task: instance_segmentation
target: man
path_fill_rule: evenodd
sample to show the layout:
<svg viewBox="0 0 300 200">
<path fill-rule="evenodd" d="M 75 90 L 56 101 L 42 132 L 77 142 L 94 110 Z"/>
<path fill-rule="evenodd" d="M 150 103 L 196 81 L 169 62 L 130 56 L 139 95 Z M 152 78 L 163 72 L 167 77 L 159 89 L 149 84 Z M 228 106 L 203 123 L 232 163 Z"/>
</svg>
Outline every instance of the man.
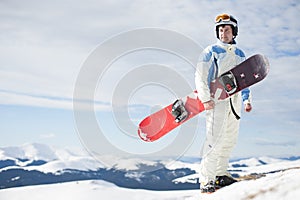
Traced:
<svg viewBox="0 0 300 200">
<path fill-rule="evenodd" d="M 218 76 L 234 67 L 245 60 L 245 56 L 242 50 L 237 47 L 236 44 L 235 39 L 238 33 L 238 28 L 237 21 L 233 16 L 226 14 L 221 14 L 216 17 L 215 24 L 216 35 L 218 39 L 217 43 L 206 48 L 203 52 L 195 74 L 195 81 L 199 99 L 203 102 L 204 107 L 206 110 L 206 139 L 202 151 L 202 157 L 200 173 L 200 188 L 202 193 L 209 193 L 213 192 L 218 188 L 234 183 L 235 181 L 227 171 L 230 154 L 237 141 L 239 126 L 238 114 L 240 115 L 242 103 L 242 99 L 245 106 L 245 111 L 250 112 L 252 108 L 250 101 L 250 91 L 248 88 L 231 96 L 231 97 L 224 100 L 218 100 L 217 96 L 211 97 L 211 82 Z"/>
</svg>

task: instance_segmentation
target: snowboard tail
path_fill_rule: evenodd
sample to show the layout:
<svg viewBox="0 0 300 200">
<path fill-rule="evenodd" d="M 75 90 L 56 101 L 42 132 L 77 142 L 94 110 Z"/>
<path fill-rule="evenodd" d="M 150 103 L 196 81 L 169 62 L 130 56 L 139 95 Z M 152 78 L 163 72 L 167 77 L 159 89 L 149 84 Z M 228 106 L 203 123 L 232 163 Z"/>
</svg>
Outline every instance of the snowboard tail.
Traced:
<svg viewBox="0 0 300 200">
<path fill-rule="evenodd" d="M 176 122 L 175 118 L 172 114 L 172 111 L 173 103 L 158 111 L 145 118 L 145 119 L 141 121 L 139 125 L 138 134 L 141 139 L 145 141 L 150 142 L 154 141 L 160 138 L 166 134 L 186 121 L 192 118 L 201 112 L 204 111 L 204 107 L 202 103 L 198 98 L 197 95 L 197 91 L 194 91 L 194 92 L 187 96 L 183 102 L 184 102 L 184 106 L 187 112 L 188 112 L 188 116 L 183 120 L 179 122 Z"/>
<path fill-rule="evenodd" d="M 138 130 L 138 134 L 141 139 L 148 142 L 152 142 L 160 138 L 165 135 L 172 130 L 184 123 L 198 114 L 205 110 L 202 102 L 198 99 L 197 95 L 197 91 L 194 92 L 179 100 L 185 108 L 178 109 L 174 108 L 174 104 L 178 102 L 177 101 L 173 104 L 171 104 L 145 118 L 140 122 Z M 216 99 L 221 100 L 225 99 L 246 88 L 263 80 L 267 75 L 269 71 L 269 63 L 266 57 L 262 55 L 258 54 L 251 57 L 246 60 L 220 76 L 215 80 L 211 84 L 211 94 L 212 98 Z M 187 112 L 181 119 L 179 115 L 181 112 Z"/>
</svg>

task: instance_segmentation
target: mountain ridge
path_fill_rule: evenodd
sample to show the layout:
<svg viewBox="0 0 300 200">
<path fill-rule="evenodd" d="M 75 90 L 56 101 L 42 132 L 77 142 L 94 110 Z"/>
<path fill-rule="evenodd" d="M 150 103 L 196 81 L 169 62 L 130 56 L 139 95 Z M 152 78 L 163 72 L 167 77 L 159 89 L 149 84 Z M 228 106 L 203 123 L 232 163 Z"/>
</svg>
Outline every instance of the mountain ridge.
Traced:
<svg viewBox="0 0 300 200">
<path fill-rule="evenodd" d="M 66 149 L 60 149 L 41 144 L 34 143 L 23 145 L 19 147 L 8 147 L 0 148 L 0 189 L 24 186 L 44 184 L 62 183 L 63 182 L 87 180 L 103 180 L 121 187 L 138 189 L 159 190 L 174 190 L 199 189 L 199 171 L 200 159 L 196 159 L 192 162 L 193 158 L 174 160 L 170 158 L 162 160 L 145 160 L 138 158 L 115 158 L 115 164 L 111 167 L 106 167 L 85 152 L 77 152 Z M 230 162 L 229 171 L 236 178 L 249 176 L 250 177 L 260 177 L 260 174 L 266 174 L 294 167 L 300 166 L 300 161 L 296 156 L 291 159 L 287 158 L 282 159 L 267 157 L 262 157 L 242 159 Z"/>
</svg>

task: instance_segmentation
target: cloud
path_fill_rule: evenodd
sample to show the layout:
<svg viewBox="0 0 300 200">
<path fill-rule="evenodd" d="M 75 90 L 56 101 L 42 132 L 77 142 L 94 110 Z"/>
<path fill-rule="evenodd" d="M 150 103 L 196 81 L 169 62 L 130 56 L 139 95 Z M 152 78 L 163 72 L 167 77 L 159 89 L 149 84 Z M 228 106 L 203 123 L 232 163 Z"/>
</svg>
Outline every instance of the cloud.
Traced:
<svg viewBox="0 0 300 200">
<path fill-rule="evenodd" d="M 74 102 L 76 102 L 76 109 L 83 110 L 87 110 L 94 109 L 91 111 L 110 111 L 111 109 L 110 105 L 108 103 L 99 101 L 94 101 L 78 99 L 67 98 L 50 96 L 41 96 L 24 93 L 14 92 L 10 91 L 0 90 L 0 96 L 3 98 L 0 98 L 0 104 L 5 105 L 23 105 L 37 107 L 55 108 L 72 110 Z"/>
<path fill-rule="evenodd" d="M 174 92 L 169 89 L 183 83 L 177 79 L 168 75 L 166 82 L 171 84 L 166 87 L 155 83 L 138 87 L 133 87 L 132 91 L 125 87 L 124 91 L 116 91 L 118 84 L 128 78 L 128 74 L 137 68 L 146 64 L 158 64 L 168 67 L 178 73 L 192 88 L 194 83 L 194 69 L 178 57 L 171 55 L 166 52 L 149 50 L 131 52 L 114 61 L 98 83 L 93 99 L 73 99 L 73 94 L 76 81 L 83 64 L 88 57 L 99 44 L 121 33 L 139 28 L 152 27 L 166 29 L 178 32 L 196 41 L 199 45 L 199 56 L 203 47 L 216 42 L 214 23 L 214 19 L 217 14 L 226 12 L 232 14 L 238 19 L 239 27 L 238 44 L 245 52 L 248 57 L 257 53 L 265 54 L 269 59 L 271 67 L 269 75 L 265 80 L 251 88 L 253 96 L 253 112 L 242 117 L 241 137 L 257 138 L 250 145 L 249 150 L 253 151 L 253 143 L 261 146 L 262 151 L 271 151 L 277 147 L 293 147 L 295 154 L 299 151 L 298 128 L 300 124 L 300 95 L 299 72 L 300 54 L 300 36 L 299 16 L 300 4 L 294 0 L 280 1 L 255 1 L 251 0 L 239 1 L 226 0 L 222 1 L 181 1 L 167 0 L 161 1 L 151 0 L 137 1 L 139 0 L 107 1 L 88 0 L 83 3 L 79 0 L 56 0 L 43 2 L 36 0 L 20 1 L 12 0 L 8 1 L 0 1 L 1 16 L 0 21 L 0 105 L 21 105 L 72 110 L 75 101 L 78 109 L 89 109 L 92 103 L 98 115 L 102 115 L 109 123 L 105 124 L 109 130 L 114 129 L 114 118 L 105 118 L 111 115 L 112 108 L 125 108 L 124 113 L 136 124 L 146 115 L 161 107 L 173 102 L 177 98 Z M 199 139 L 193 147 L 193 153 L 199 150 L 200 142 L 204 137 L 204 125 L 199 127 Z M 44 133 L 39 138 L 55 138 L 56 134 Z M 124 101 L 123 97 L 129 94 L 129 98 Z M 120 44 L 114 47 L 119 49 L 124 43 Z M 89 88 L 83 85 L 82 92 Z M 154 77 L 165 77 L 161 73 Z M 146 72 L 141 79 L 149 76 Z M 118 99 L 113 99 L 113 95 L 118 95 Z M 115 141 L 124 141 L 117 137 Z M 175 46 L 179 41 L 173 40 Z M 130 146 L 127 142 L 121 145 Z M 200 119 L 204 121 L 204 114 Z M 86 80 L 88 86 L 90 80 Z M 181 50 L 187 47 L 182 46 Z"/>
<path fill-rule="evenodd" d="M 45 133 L 47 134 L 42 134 L 41 133 L 40 138 L 45 139 L 49 139 L 54 138 L 57 136 L 53 133 Z"/>
<path fill-rule="evenodd" d="M 289 147 L 293 147 L 298 145 L 298 142 L 294 141 L 274 141 L 270 139 L 258 138 L 255 139 L 255 143 L 256 145 L 267 146 L 274 146 Z"/>
<path fill-rule="evenodd" d="M 269 77 L 257 89 L 254 97 L 261 101 L 275 95 L 272 101 L 275 105 L 282 101 L 283 95 L 276 95 L 282 92 L 291 93 L 291 99 L 296 99 L 292 92 L 299 89 L 299 84 L 287 84 L 286 80 L 297 80 L 299 57 L 299 41 L 300 26 L 298 25 L 299 5 L 292 1 L 273 1 L 271 5 L 267 1 L 257 2 L 248 0 L 244 1 L 225 1 L 221 3 L 217 1 L 190 1 L 186 2 L 176 1 L 90 1 L 83 6 L 81 1 L 72 1 L 72 7 L 69 6 L 69 1 L 54 1 L 41 3 L 33 0 L 25 2 L 9 1 L 0 3 L 0 7 L 4 15 L 0 18 L 2 34 L 0 38 L 1 43 L 0 52 L 0 89 L 7 91 L 1 93 L 2 104 L 18 104 L 57 107 L 70 109 L 70 99 L 72 99 L 75 82 L 82 64 L 92 50 L 100 43 L 118 33 L 141 27 L 158 27 L 177 31 L 190 37 L 204 47 L 216 41 L 213 20 L 216 14 L 224 12 L 232 13 L 239 21 L 239 28 L 238 43 L 245 51 L 248 56 L 259 52 L 267 55 L 270 59 L 271 69 Z M 137 53 L 135 57 L 127 55 L 117 62 L 118 66 L 110 71 L 111 75 L 106 78 L 108 87 L 101 88 L 101 92 L 108 95 L 99 96 L 96 91 L 96 101 L 110 102 L 113 87 L 123 78 L 122 74 L 132 66 L 140 65 L 150 61 L 174 67 L 182 73 L 186 80 L 193 84 L 194 75 L 192 71 L 184 72 L 187 67 L 177 60 L 173 62 L 166 62 L 166 58 L 172 58 L 162 53 L 161 56 L 148 50 L 149 57 Z M 147 95 L 147 103 L 157 99 L 157 95 Z M 6 97 L 12 101 L 5 100 Z"/>
</svg>

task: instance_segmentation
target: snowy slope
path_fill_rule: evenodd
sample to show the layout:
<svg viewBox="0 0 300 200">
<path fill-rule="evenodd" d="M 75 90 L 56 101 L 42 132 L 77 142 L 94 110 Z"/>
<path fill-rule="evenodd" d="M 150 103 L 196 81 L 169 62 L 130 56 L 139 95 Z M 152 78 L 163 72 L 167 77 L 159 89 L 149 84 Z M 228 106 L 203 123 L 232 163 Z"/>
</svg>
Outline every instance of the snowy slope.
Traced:
<svg viewBox="0 0 300 200">
<path fill-rule="evenodd" d="M 50 147 L 42 144 L 27 144 L 19 147 L 10 147 L 0 148 L 0 200 L 7 200 L 19 199 L 20 195 L 24 199 L 41 199 L 45 200 L 50 199 L 64 199 L 68 200 L 95 199 L 103 199 L 107 200 L 120 199 L 141 199 L 146 200 L 155 199 L 187 199 L 191 200 L 196 199 L 211 199 L 216 200 L 221 199 L 232 199 L 236 200 L 243 199 L 295 199 L 299 196 L 300 180 L 300 159 L 296 157 L 292 159 L 283 159 L 264 157 L 241 159 L 230 163 L 229 171 L 236 177 L 243 179 L 248 178 L 259 178 L 255 180 L 245 181 L 239 182 L 209 195 L 199 193 L 199 182 L 198 184 L 200 160 L 195 158 L 193 163 L 184 159 L 178 160 L 171 159 L 155 160 L 142 160 L 138 158 L 114 158 L 115 163 L 113 167 L 107 168 L 99 163 L 99 162 L 84 152 Z M 155 171 L 148 170 L 152 168 L 160 170 Z M 171 190 L 169 191 L 152 191 L 154 190 Z M 24 187 L 18 187 L 24 185 L 28 185 Z M 148 168 L 145 172 L 144 167 Z M 198 188 L 194 190 L 190 189 Z"/>
<path fill-rule="evenodd" d="M 258 159 L 263 162 L 259 165 L 250 165 L 246 167 L 230 167 L 229 170 L 232 174 L 237 174 L 240 176 L 245 176 L 251 174 L 266 174 L 276 172 L 282 170 L 290 169 L 300 167 L 300 160 L 290 161 L 281 159 L 265 158 L 264 157 L 264 162 L 262 159 Z M 253 160 L 257 160 L 254 158 L 250 159 Z M 243 160 L 239 161 L 242 162 L 243 162 Z M 230 164 L 231 166 L 233 165 L 231 164 Z M 247 159 L 246 162 L 247 164 Z"/>
<path fill-rule="evenodd" d="M 104 181 L 89 181 L 71 182 L 59 184 L 32 186 L 0 190 L 0 200 L 17 200 L 21 197 L 23 199 L 40 200 L 40 199 L 47 200 L 59 199 L 70 200 L 80 200 L 84 199 L 95 200 L 101 199 L 110 200 L 142 200 L 199 200 L 226 200 L 230 199 L 239 200 L 275 200 L 273 199 L 288 200 L 297 199 L 300 194 L 300 169 L 293 169 L 267 175 L 267 176 L 256 180 L 242 181 L 222 189 L 212 194 L 200 194 L 198 190 L 163 191 L 152 191 L 120 188 Z"/>
<path fill-rule="evenodd" d="M 203 199 L 225 200 L 232 199 L 238 200 L 243 199 L 248 200 L 272 200 L 276 199 L 285 200 L 290 200 L 299 199 L 300 191 L 300 169 L 292 169 L 281 172 L 278 172 L 273 174 L 269 174 L 265 177 L 256 180 L 244 181 L 234 184 L 228 187 L 222 189 L 214 193 Z"/>
<path fill-rule="evenodd" d="M 81 200 L 86 199 L 93 200 L 97 200 L 101 199 L 106 200 L 132 200 L 169 199 L 183 199 L 184 196 L 189 195 L 189 196 L 194 195 L 198 192 L 194 191 L 167 191 L 159 192 L 143 190 L 137 190 L 120 188 L 111 184 L 109 184 L 103 181 L 83 181 L 79 182 L 72 182 L 60 184 L 46 185 L 36 186 L 32 186 L 21 188 L 17 188 L 2 190 L 0 190 L 0 200 L 19 200 L 21 195 L 22 199 L 39 200 L 51 200 L 55 199 L 74 200 Z"/>
<path fill-rule="evenodd" d="M 267 157 L 260 157 L 262 158 L 257 158 L 243 159 L 235 162 L 231 162 L 230 165 L 229 169 L 228 169 L 233 176 L 238 177 L 243 177 L 252 175 L 252 176 L 256 175 L 257 176 L 263 176 L 270 173 L 279 172 L 277 171 L 300 167 L 300 160 L 288 161 L 289 160 L 271 158 Z M 176 161 L 172 164 L 174 165 L 170 168 L 176 168 L 176 166 L 178 166 L 190 168 L 196 171 L 196 172 L 197 173 L 186 176 L 178 178 L 174 180 L 173 181 L 177 183 L 184 183 L 188 182 L 191 183 L 195 183 L 198 181 L 199 175 L 199 163 L 183 163 L 179 161 Z"/>
</svg>

